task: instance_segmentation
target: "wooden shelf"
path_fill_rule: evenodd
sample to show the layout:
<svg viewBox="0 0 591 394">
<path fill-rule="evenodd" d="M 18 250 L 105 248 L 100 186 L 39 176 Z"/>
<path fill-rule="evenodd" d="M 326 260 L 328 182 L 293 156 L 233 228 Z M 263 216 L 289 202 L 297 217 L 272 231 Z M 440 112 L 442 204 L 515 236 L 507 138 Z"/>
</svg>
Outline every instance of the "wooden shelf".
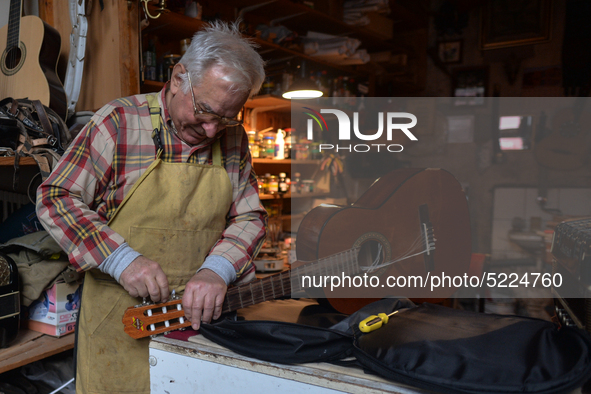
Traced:
<svg viewBox="0 0 591 394">
<path fill-rule="evenodd" d="M 281 160 L 269 159 L 253 158 L 253 163 L 256 164 L 281 164 L 290 165 L 295 164 L 299 165 L 302 164 L 319 165 L 321 162 L 321 160 L 297 160 L 287 159 Z"/>
<path fill-rule="evenodd" d="M 10 347 L 0 350 L 0 373 L 5 372 L 65 351 L 74 348 L 75 334 L 72 333 L 58 338 L 37 332 L 25 329 L 21 329 L 16 339 L 11 343 Z"/>
<path fill-rule="evenodd" d="M 310 30 L 341 36 L 347 36 L 360 39 L 363 43 L 361 48 L 373 52 L 383 50 L 389 50 L 400 53 L 407 53 L 411 50 L 406 46 L 397 44 L 392 40 L 386 40 L 383 36 L 368 29 L 349 25 L 338 19 L 300 4 L 287 0 L 278 0 L 271 2 L 264 0 L 233 0 L 226 3 L 238 9 L 266 2 L 268 3 L 253 11 L 269 20 L 273 20 L 285 16 L 290 16 L 282 21 L 282 25 L 303 35 L 302 26 Z M 150 24 L 142 31 L 142 35 L 153 34 L 165 41 L 178 41 L 186 38 L 190 38 L 199 30 L 208 25 L 206 22 L 174 12 L 168 12 L 163 14 L 158 18 L 149 20 Z M 296 56 L 322 66 L 331 68 L 347 74 L 360 75 L 366 73 L 358 71 L 355 67 L 338 65 L 308 55 L 300 51 L 292 49 L 254 37 L 250 37 L 267 53 L 276 52 L 278 57 Z M 403 8 L 397 15 L 404 11 L 404 20 L 410 20 L 413 14 Z M 149 5 L 151 12 L 155 12 L 155 6 Z M 395 26 L 402 26 L 405 24 L 395 23 Z"/>
<path fill-rule="evenodd" d="M 358 27 L 346 24 L 343 20 L 336 18 L 302 4 L 287 0 L 278 0 L 271 2 L 267 0 L 228 0 L 224 3 L 231 5 L 240 10 L 250 6 L 260 4 L 261 6 L 251 11 L 261 18 L 268 20 L 281 20 L 282 25 L 301 34 L 306 34 L 303 29 L 341 36 L 347 36 L 360 39 L 363 43 L 362 48 L 368 49 L 368 51 L 385 50 L 389 49 L 401 52 L 408 52 L 408 47 L 397 44 L 392 40 L 387 40 L 381 35 L 363 27 Z M 391 14 L 394 20 L 394 30 L 404 32 L 416 28 L 427 28 L 427 19 L 419 16 L 394 2 L 390 2 Z M 248 21 L 248 11 L 243 18 Z"/>
<path fill-rule="evenodd" d="M 349 66 L 344 66 L 331 63 L 313 56 L 308 55 L 303 52 L 280 46 L 269 41 L 265 41 L 257 38 L 252 39 L 264 50 L 268 53 L 271 51 L 275 51 L 279 52 L 283 55 L 287 54 L 299 57 L 322 66 L 328 67 L 341 72 L 348 74 L 359 75 L 363 75 L 364 73 L 357 71 L 353 67 Z"/>
<path fill-rule="evenodd" d="M 324 192 L 315 192 L 311 193 L 304 193 L 290 194 L 290 198 L 316 198 L 327 197 L 331 194 L 330 193 Z"/>
<path fill-rule="evenodd" d="M 315 198 L 326 197 L 330 194 L 326 192 L 314 192 L 312 193 L 296 193 L 298 194 L 287 193 L 282 196 L 278 194 L 260 194 L 259 196 L 260 200 L 278 200 L 282 198 L 284 199 L 303 198 Z"/>
<path fill-rule="evenodd" d="M 284 98 L 268 94 L 258 95 L 248 100 L 245 104 L 245 108 L 252 108 L 271 107 L 276 109 L 285 108 L 291 108 L 291 100 L 284 99 Z"/>
<path fill-rule="evenodd" d="M 161 90 L 164 86 L 165 82 L 154 81 L 150 80 L 144 80 L 143 84 L 140 87 L 142 93 L 146 93 L 157 92 Z"/>
<path fill-rule="evenodd" d="M 185 38 L 190 38 L 199 30 L 208 25 L 206 22 L 177 13 L 173 12 L 166 12 L 156 19 L 149 19 L 149 25 L 142 32 L 142 34 L 155 34 L 161 39 L 173 41 L 179 41 Z M 156 7 L 150 3 L 149 10 L 154 15 Z"/>
<path fill-rule="evenodd" d="M 13 157 L 0 156 L 0 166 L 14 166 L 14 164 L 15 158 Z M 21 157 L 19 160 L 19 166 L 37 165 L 36 161 L 31 157 Z"/>
<path fill-rule="evenodd" d="M 282 198 L 285 199 L 291 198 L 291 193 L 287 193 L 282 196 L 278 194 L 259 194 L 260 201 L 261 200 L 278 200 Z"/>
<path fill-rule="evenodd" d="M 269 94 L 261 94 L 249 99 L 243 107 L 251 109 L 258 108 L 265 111 L 284 112 L 291 112 L 293 106 L 295 110 L 301 110 L 305 107 L 311 107 L 320 112 L 321 108 L 318 104 L 318 99 L 289 100 L 284 98 Z"/>
</svg>

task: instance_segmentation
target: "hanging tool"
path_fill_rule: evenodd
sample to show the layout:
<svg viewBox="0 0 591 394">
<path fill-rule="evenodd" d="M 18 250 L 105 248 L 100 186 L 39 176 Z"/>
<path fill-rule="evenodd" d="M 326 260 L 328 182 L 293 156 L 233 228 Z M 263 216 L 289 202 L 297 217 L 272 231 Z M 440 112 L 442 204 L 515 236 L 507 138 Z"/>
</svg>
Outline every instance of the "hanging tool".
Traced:
<svg viewBox="0 0 591 394">
<path fill-rule="evenodd" d="M 383 325 L 388 323 L 390 317 L 399 312 L 398 310 L 397 310 L 387 315 L 384 313 L 380 313 L 377 315 L 372 315 L 365 319 L 359 323 L 359 330 L 364 333 L 367 333 L 375 330 L 379 328 Z"/>
</svg>

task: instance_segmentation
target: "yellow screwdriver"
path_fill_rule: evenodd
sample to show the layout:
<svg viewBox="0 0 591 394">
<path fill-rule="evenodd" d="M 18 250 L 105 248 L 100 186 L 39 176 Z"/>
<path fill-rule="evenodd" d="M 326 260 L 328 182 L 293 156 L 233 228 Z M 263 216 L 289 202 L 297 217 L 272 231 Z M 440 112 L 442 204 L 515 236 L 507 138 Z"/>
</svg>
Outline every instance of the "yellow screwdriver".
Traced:
<svg viewBox="0 0 591 394">
<path fill-rule="evenodd" d="M 387 315 L 384 313 L 380 313 L 377 315 L 372 315 L 365 319 L 359 323 L 359 328 L 361 332 L 367 333 L 375 330 L 379 328 L 383 325 L 388 323 L 390 317 L 399 312 L 398 310 L 397 310 Z"/>
</svg>

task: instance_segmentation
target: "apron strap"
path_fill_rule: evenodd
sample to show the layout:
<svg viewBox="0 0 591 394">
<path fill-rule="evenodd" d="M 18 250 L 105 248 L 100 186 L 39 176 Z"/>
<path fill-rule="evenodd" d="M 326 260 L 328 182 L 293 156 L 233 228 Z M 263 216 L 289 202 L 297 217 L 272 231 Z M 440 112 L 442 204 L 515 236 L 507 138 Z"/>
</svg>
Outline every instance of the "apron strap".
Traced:
<svg viewBox="0 0 591 394">
<path fill-rule="evenodd" d="M 152 126 L 153 128 L 152 137 L 157 148 L 158 148 L 159 154 L 164 150 L 164 147 L 161 138 L 161 110 L 157 98 L 156 94 L 147 94 L 146 98 L 148 102 Z"/>
<path fill-rule="evenodd" d="M 220 166 L 222 165 L 221 156 L 221 144 L 220 139 L 217 139 L 214 143 L 212 147 L 212 164 L 215 165 Z"/>
<path fill-rule="evenodd" d="M 149 105 L 151 121 L 153 129 L 152 136 L 154 142 L 158 149 L 158 158 L 164 149 L 163 144 L 161 138 L 161 110 L 157 98 L 158 97 L 154 94 L 145 95 Z M 219 139 L 214 142 L 212 149 L 212 161 L 214 165 L 222 166 L 222 162 L 221 143 Z"/>
</svg>

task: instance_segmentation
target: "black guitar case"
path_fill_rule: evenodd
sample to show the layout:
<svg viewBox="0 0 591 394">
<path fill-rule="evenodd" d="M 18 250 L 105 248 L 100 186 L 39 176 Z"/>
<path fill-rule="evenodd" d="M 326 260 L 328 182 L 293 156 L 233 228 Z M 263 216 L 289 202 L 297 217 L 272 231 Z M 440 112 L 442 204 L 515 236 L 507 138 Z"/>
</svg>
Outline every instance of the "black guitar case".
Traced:
<svg viewBox="0 0 591 394">
<path fill-rule="evenodd" d="M 574 328 L 557 326 L 545 320 L 515 316 L 476 313 L 425 303 L 417 307 L 408 299 L 385 299 L 371 304 L 329 328 L 283 322 L 261 321 L 235 321 L 226 319 L 213 324 L 202 324 L 200 331 L 205 337 L 240 354 L 272 362 L 285 364 L 323 361 L 336 362 L 352 355 L 363 368 L 388 379 L 421 388 L 443 393 L 564 393 L 581 386 L 591 377 L 591 339 L 584 331 Z M 364 334 L 357 329 L 359 322 L 371 315 L 399 310 L 387 323 L 377 330 Z"/>
</svg>

